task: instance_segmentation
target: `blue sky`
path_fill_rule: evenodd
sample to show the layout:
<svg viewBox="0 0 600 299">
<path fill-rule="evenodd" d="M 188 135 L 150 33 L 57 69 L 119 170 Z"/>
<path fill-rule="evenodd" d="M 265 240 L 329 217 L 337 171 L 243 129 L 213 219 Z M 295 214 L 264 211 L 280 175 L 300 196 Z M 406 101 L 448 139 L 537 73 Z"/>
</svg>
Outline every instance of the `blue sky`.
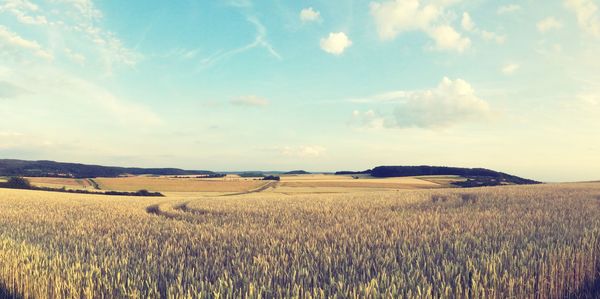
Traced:
<svg viewBox="0 0 600 299">
<path fill-rule="evenodd" d="M 600 3 L 596 0 L 513 1 L 410 0 L 336 1 L 170 1 L 4 0 L 0 2 L 0 156 L 8 158 L 43 159 L 117 165 L 222 170 L 262 169 L 327 171 L 368 168 L 379 165 L 443 165 L 491 168 L 549 182 L 600 179 L 600 58 Z"/>
</svg>

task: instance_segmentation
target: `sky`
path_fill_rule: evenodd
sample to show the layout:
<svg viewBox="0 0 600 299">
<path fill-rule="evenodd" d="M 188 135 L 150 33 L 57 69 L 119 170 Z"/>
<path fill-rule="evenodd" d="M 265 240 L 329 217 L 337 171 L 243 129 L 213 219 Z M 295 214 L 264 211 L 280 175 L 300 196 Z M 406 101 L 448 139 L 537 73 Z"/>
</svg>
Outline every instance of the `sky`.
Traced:
<svg viewBox="0 0 600 299">
<path fill-rule="evenodd" d="M 362 170 L 381 165 L 436 165 L 489 168 L 543 181 L 600 180 L 600 0 L 498 1 L 485 0 L 261 1 L 251 0 L 193 1 L 0 0 L 0 157 L 129 166 L 219 170 L 283 170 L 302 169 L 313 171 Z"/>
</svg>

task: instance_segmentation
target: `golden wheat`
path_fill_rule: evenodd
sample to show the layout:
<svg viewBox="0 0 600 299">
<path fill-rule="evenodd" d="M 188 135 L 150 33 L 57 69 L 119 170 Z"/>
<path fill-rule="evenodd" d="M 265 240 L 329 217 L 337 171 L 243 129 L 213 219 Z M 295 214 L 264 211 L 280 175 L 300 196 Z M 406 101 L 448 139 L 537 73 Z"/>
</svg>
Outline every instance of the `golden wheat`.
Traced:
<svg viewBox="0 0 600 299">
<path fill-rule="evenodd" d="M 0 190 L 0 285 L 5 293 L 30 298 L 232 298 L 289 297 L 312 298 L 339 297 L 364 298 L 550 298 L 594 296 L 592 285 L 598 278 L 600 243 L 600 184 L 574 184 L 518 187 L 486 188 L 469 190 L 426 190 L 289 196 L 273 193 L 191 200 L 114 197 L 13 190 Z"/>
</svg>

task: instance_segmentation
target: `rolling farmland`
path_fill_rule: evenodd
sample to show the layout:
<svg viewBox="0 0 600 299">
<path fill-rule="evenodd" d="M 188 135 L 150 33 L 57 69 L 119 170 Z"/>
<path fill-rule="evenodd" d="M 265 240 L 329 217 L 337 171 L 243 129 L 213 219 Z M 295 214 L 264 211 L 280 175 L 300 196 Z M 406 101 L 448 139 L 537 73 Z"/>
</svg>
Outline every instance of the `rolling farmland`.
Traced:
<svg viewBox="0 0 600 299">
<path fill-rule="evenodd" d="M 223 178 L 199 178 L 192 176 L 134 176 L 110 178 L 78 179 L 70 178 L 34 177 L 26 178 L 35 186 L 42 187 L 76 189 L 95 189 L 95 183 L 99 190 L 112 191 L 137 191 L 143 189 L 154 191 L 163 192 L 171 196 L 188 196 L 230 194 L 245 193 L 259 188 L 269 183 L 258 178 L 241 178 L 235 175 L 229 175 Z M 450 183 L 462 180 L 462 178 L 449 176 L 443 177 L 436 176 L 416 177 L 385 178 L 381 179 L 368 176 L 360 176 L 357 180 L 351 176 L 314 174 L 315 175 L 290 175 L 282 176 L 280 182 L 272 185 L 268 192 L 283 193 L 339 193 L 407 189 L 425 189 L 451 187 Z"/>
<path fill-rule="evenodd" d="M 597 288 L 600 247 L 600 183 L 497 187 L 469 189 L 393 190 L 336 194 L 307 194 L 289 195 L 267 192 L 225 197 L 203 197 L 131 198 L 0 189 L 0 286 L 5 294 L 30 298 L 161 297 L 165 298 L 262 297 L 323 297 L 488 298 L 530 298 L 595 297 Z"/>
<path fill-rule="evenodd" d="M 270 1 L 248 0 L 190 1 L 0 0 L 0 299 L 280 299 L 388 299 L 600 299 L 600 4 L 600 0 L 510 1 L 407 0 L 329 1 Z"/>
<path fill-rule="evenodd" d="M 265 184 L 265 181 L 244 179 L 208 179 L 186 178 L 156 177 L 134 176 L 133 177 L 113 178 L 98 178 L 94 180 L 99 184 L 101 189 L 107 190 L 136 191 L 142 189 L 146 189 L 155 191 L 176 192 L 242 192 L 257 188 Z"/>
<path fill-rule="evenodd" d="M 321 187 L 332 187 L 355 188 L 386 188 L 390 189 L 399 188 L 405 189 L 426 188 L 438 188 L 442 185 L 421 179 L 413 178 L 374 179 L 361 179 L 343 178 L 333 179 L 326 177 L 312 180 L 306 179 L 298 179 L 295 177 L 285 178 L 284 176 L 282 186 L 285 187 L 312 187 L 316 188 Z"/>
<path fill-rule="evenodd" d="M 41 187 L 61 188 L 63 187 L 71 189 L 94 189 L 94 187 L 90 181 L 90 179 L 82 179 L 64 178 L 42 177 L 30 177 L 26 179 L 28 179 L 33 185 Z"/>
</svg>

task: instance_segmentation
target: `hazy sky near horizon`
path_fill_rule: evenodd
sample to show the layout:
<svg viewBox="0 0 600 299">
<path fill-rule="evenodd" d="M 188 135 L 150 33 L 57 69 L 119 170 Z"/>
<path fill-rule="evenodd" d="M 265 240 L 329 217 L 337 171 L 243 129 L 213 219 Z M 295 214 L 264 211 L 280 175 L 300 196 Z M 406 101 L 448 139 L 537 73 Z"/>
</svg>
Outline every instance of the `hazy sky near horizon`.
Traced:
<svg viewBox="0 0 600 299">
<path fill-rule="evenodd" d="M 596 0 L 508 1 L 471 0 L 275 1 L 232 0 L 228 1 L 184 1 L 0 0 L 0 158 L 40 159 L 113 165 L 222 170 L 361 170 L 379 165 L 440 165 L 490 168 L 545 181 L 600 180 L 600 2 Z"/>
</svg>

